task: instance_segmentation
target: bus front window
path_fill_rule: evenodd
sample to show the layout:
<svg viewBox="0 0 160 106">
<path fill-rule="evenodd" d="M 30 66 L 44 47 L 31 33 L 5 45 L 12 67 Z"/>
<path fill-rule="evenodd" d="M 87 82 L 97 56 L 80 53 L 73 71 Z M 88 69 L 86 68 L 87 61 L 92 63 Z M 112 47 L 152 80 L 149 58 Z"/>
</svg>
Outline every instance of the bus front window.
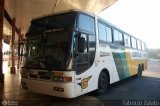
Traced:
<svg viewBox="0 0 160 106">
<path fill-rule="evenodd" d="M 47 33 L 43 35 L 39 35 L 32 37 L 28 37 L 27 40 L 27 49 L 26 62 L 24 67 L 35 69 L 39 69 L 56 70 L 71 70 L 67 68 L 71 58 L 71 49 L 72 33 L 70 32 L 55 32 L 53 33 Z"/>
</svg>

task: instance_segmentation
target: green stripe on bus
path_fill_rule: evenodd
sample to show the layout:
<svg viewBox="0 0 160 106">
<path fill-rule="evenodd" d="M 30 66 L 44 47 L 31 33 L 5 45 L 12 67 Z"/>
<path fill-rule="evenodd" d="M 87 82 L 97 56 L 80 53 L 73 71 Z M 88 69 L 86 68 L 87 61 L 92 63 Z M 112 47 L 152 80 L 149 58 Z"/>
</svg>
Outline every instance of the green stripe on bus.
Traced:
<svg viewBox="0 0 160 106">
<path fill-rule="evenodd" d="M 120 80 L 126 78 L 130 76 L 130 73 L 128 65 L 126 58 L 125 51 L 125 49 L 116 47 L 111 47 L 112 53 L 114 60 L 117 70 Z"/>
</svg>

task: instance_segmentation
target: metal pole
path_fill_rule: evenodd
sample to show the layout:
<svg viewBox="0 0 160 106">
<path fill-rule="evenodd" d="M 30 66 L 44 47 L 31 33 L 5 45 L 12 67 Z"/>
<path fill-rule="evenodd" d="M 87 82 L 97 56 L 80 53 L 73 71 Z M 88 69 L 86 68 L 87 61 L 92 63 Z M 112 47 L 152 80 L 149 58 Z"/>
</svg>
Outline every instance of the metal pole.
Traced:
<svg viewBox="0 0 160 106">
<path fill-rule="evenodd" d="M 17 69 L 21 68 L 20 67 L 20 36 L 18 36 L 18 60 Z M 21 34 L 21 29 L 19 29 L 19 33 Z"/>
<path fill-rule="evenodd" d="M 11 71 L 10 72 L 14 74 L 15 74 L 16 69 L 15 66 L 15 31 L 16 33 L 15 26 L 15 18 L 13 18 L 12 29 L 12 43 L 11 47 L 12 53 L 12 62 Z"/>
<path fill-rule="evenodd" d="M 2 43 L 3 37 L 3 25 L 4 11 L 4 3 L 5 1 L 4 0 L 0 0 L 0 84 L 3 83 L 4 83 L 4 79 L 3 68 L 3 60 L 2 47 L 3 41 Z"/>
</svg>

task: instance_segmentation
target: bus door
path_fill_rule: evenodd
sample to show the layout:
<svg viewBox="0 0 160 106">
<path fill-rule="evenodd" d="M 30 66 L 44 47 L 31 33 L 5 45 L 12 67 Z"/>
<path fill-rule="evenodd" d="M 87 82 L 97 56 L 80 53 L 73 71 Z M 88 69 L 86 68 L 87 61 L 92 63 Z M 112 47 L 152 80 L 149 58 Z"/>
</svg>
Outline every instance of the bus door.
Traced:
<svg viewBox="0 0 160 106">
<path fill-rule="evenodd" d="M 76 42 L 77 47 L 75 48 L 79 49 L 75 51 L 78 51 L 78 54 L 76 54 L 75 63 L 76 63 L 75 65 L 76 69 L 75 67 L 76 71 L 76 78 L 75 76 L 76 86 L 75 84 L 76 88 L 75 87 L 77 96 L 87 92 L 87 88 L 88 86 L 86 80 L 87 82 L 88 75 L 85 75 L 84 73 L 87 69 L 88 71 L 89 63 L 89 57 L 88 42 L 88 35 L 86 34 L 80 33 L 82 34 L 79 34 L 76 40 L 77 44 Z"/>
</svg>

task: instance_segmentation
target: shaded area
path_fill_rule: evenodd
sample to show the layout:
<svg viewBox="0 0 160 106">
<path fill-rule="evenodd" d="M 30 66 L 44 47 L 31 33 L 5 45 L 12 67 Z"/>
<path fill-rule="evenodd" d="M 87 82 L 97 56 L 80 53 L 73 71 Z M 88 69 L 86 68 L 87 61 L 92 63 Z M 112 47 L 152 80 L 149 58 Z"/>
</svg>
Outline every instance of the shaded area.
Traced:
<svg viewBox="0 0 160 106">
<path fill-rule="evenodd" d="M 120 82 L 114 84 L 110 86 L 109 91 L 108 89 L 108 93 L 107 91 L 106 94 L 98 96 L 96 97 L 100 100 L 118 100 L 135 99 L 152 99 L 159 100 L 160 98 L 160 88 L 159 90 L 160 86 L 160 80 L 159 78 L 147 77 L 144 76 L 140 78 L 132 77 L 126 80 L 124 80 Z"/>
<path fill-rule="evenodd" d="M 124 100 L 137 100 L 141 101 L 148 100 L 155 100 L 159 102 L 160 104 L 159 98 L 160 100 L 160 78 L 155 78 L 154 76 L 150 75 L 151 76 L 147 76 L 145 75 L 151 72 L 155 72 L 160 73 L 159 67 L 159 63 L 152 61 L 147 62 L 149 63 L 148 70 L 147 70 L 143 72 L 143 76 L 140 78 L 132 77 L 114 84 L 112 84 L 106 93 L 98 96 L 93 93 L 89 93 L 76 98 L 72 99 L 59 98 L 40 94 L 34 93 L 30 91 L 23 89 L 22 88 L 20 84 L 20 74 L 12 75 L 11 75 L 8 70 L 5 74 L 5 84 L 1 89 L 0 87 L 1 96 L 0 100 L 7 101 L 17 102 L 19 106 L 23 105 L 28 106 L 28 105 L 33 106 L 41 106 L 48 105 L 46 106 L 52 105 L 61 106 L 65 105 L 66 106 L 78 106 L 82 105 L 86 106 L 91 105 L 91 106 L 108 105 L 114 106 L 118 105 L 119 106 L 123 105 Z"/>
<path fill-rule="evenodd" d="M 86 11 L 94 14 L 98 14 L 99 13 L 104 9 L 108 7 L 117 1 L 118 0 L 22 0 L 15 0 L 14 2 L 11 0 L 6 0 L 6 5 L 5 7 L 7 11 L 12 15 L 10 16 L 16 16 L 16 21 L 17 19 L 16 25 L 18 25 L 18 27 L 22 28 L 22 33 L 26 33 L 27 30 L 30 23 L 29 23 L 31 19 L 41 16 L 53 13 L 60 12 L 73 9 L 78 9 Z M 23 14 L 26 13 L 28 14 Z"/>
</svg>

